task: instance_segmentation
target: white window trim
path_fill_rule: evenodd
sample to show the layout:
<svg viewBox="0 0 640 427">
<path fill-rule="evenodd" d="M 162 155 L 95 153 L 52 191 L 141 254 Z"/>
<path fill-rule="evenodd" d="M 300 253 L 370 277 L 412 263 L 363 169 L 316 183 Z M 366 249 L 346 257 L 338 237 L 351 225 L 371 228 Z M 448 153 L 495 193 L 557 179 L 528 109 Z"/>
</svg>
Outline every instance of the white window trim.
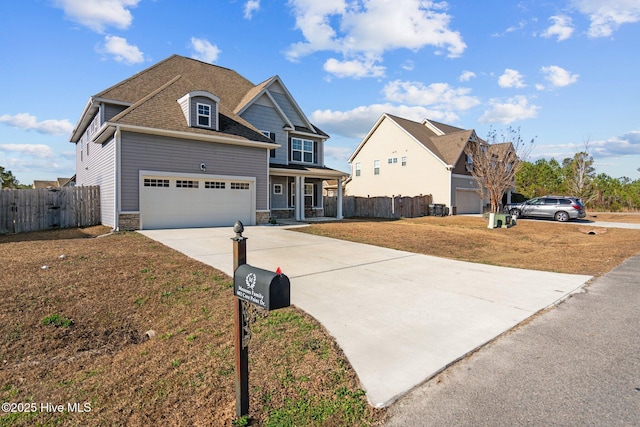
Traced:
<svg viewBox="0 0 640 427">
<path fill-rule="evenodd" d="M 291 137 L 291 161 L 293 162 L 311 164 L 317 163 L 314 155 L 314 147 L 316 143 L 315 141 L 296 137 Z M 301 145 L 301 149 L 299 150 L 293 148 L 293 141 L 300 141 Z M 301 160 L 294 160 L 294 152 L 299 152 Z M 305 161 L 305 153 L 311 153 L 311 161 Z M 305 142 L 311 143 L 311 150 L 305 150 Z"/>
<path fill-rule="evenodd" d="M 315 207 L 315 196 L 314 192 L 315 186 L 313 183 L 305 183 L 304 186 L 304 196 L 306 201 L 306 197 L 311 197 L 311 208 Z M 309 194 L 308 192 L 309 187 L 311 190 Z M 306 204 L 305 202 L 305 206 L 306 208 Z"/>
<path fill-rule="evenodd" d="M 361 176 L 361 163 L 357 162 L 355 165 L 355 176 Z"/>
<path fill-rule="evenodd" d="M 380 175 L 380 161 L 378 160 L 374 160 L 374 175 Z"/>
<path fill-rule="evenodd" d="M 214 106 L 213 105 L 204 103 L 196 102 L 196 123 L 198 127 L 204 127 L 211 128 L 212 120 L 213 113 L 212 112 Z M 208 108 L 209 114 L 201 114 L 200 111 L 200 106 Z M 203 117 L 207 118 L 208 124 L 204 125 L 200 123 L 200 118 Z"/>
<path fill-rule="evenodd" d="M 273 184 L 273 194 L 278 195 L 282 195 L 283 193 L 283 185 L 281 184 Z"/>
</svg>

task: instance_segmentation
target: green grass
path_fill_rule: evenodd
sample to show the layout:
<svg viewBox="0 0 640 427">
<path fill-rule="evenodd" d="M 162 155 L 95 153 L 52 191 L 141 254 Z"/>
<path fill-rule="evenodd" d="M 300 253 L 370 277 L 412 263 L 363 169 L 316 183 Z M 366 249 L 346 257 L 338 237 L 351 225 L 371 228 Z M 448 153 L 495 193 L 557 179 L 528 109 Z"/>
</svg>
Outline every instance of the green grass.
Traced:
<svg viewBox="0 0 640 427">
<path fill-rule="evenodd" d="M 44 325 L 52 325 L 56 327 L 70 327 L 74 321 L 59 314 L 56 313 L 43 318 L 42 323 Z"/>
</svg>

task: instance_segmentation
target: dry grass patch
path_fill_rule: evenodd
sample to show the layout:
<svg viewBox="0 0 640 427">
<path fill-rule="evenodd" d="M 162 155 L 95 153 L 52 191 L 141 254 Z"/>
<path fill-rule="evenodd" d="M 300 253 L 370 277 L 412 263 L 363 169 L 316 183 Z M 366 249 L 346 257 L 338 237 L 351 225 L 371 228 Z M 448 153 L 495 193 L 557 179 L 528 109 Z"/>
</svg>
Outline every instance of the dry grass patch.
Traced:
<svg viewBox="0 0 640 427">
<path fill-rule="evenodd" d="M 517 225 L 508 229 L 487 229 L 486 220 L 476 217 L 453 216 L 449 217 L 426 217 L 393 221 L 351 221 L 317 224 L 295 230 L 309 233 L 418 253 L 466 261 L 510 267 L 578 274 L 599 275 L 609 271 L 624 260 L 640 252 L 640 230 L 633 230 L 609 228 L 606 233 L 592 235 L 581 232 L 577 224 L 563 224 L 550 221 L 519 221 Z"/>
<path fill-rule="evenodd" d="M 640 212 L 622 212 L 618 213 L 606 212 L 602 213 L 598 212 L 587 212 L 586 220 L 595 221 L 612 222 L 635 223 L 640 223 Z"/>
<path fill-rule="evenodd" d="M 0 426 L 59 425 L 141 425 L 228 426 L 235 417 L 232 281 L 229 277 L 214 269 L 184 256 L 136 233 L 120 233 L 93 239 L 77 237 L 105 234 L 103 227 L 89 230 L 69 230 L 0 237 L 0 290 L 3 300 L 0 315 L 0 401 L 14 403 L 37 403 L 36 413 L 0 413 Z M 384 413 L 369 408 L 352 369 L 327 332 L 311 318 L 295 308 L 286 308 L 258 318 L 254 324 L 250 352 L 251 425 L 371 425 Z M 90 413 L 42 413 L 39 404 L 48 402 L 57 405 L 77 402 L 90 405 Z M 155 338 L 148 339 L 145 332 L 155 330 Z"/>
</svg>

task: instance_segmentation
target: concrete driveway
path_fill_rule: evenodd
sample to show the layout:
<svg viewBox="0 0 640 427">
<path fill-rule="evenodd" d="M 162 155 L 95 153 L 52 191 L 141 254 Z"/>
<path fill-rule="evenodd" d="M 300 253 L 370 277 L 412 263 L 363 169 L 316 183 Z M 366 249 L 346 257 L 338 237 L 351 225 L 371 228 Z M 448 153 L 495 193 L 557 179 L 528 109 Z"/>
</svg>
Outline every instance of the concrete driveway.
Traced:
<svg viewBox="0 0 640 427">
<path fill-rule="evenodd" d="M 243 235 L 247 238 L 247 262 L 257 267 L 272 270 L 279 268 L 291 279 L 291 302 L 317 319 L 337 341 L 356 372 L 371 404 L 376 407 L 384 407 L 451 364 L 538 312 L 580 289 L 592 277 L 498 267 L 450 260 L 300 233 L 281 227 L 256 226 L 247 227 Z M 144 235 L 224 272 L 232 276 L 232 227 L 219 228 L 140 231 Z"/>
</svg>

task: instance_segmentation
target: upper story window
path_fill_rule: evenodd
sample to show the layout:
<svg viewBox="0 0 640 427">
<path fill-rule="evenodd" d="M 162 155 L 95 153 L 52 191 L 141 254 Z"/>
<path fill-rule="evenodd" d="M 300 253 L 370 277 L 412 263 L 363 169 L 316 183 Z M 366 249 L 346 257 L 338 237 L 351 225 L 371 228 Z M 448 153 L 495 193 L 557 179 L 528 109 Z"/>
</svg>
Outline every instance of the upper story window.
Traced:
<svg viewBox="0 0 640 427">
<path fill-rule="evenodd" d="M 316 163 L 316 157 L 315 150 L 316 144 L 314 141 L 301 139 L 297 138 L 291 138 L 291 160 L 308 163 Z"/>
<path fill-rule="evenodd" d="M 378 160 L 374 160 L 374 175 L 379 175 L 380 173 L 380 161 Z"/>
<path fill-rule="evenodd" d="M 471 154 L 467 153 L 466 156 L 465 169 L 468 173 L 469 172 L 473 171 L 473 158 Z"/>
<path fill-rule="evenodd" d="M 407 157 L 405 156 L 404 155 L 401 159 L 401 164 L 402 166 L 406 166 L 407 162 Z"/>
<path fill-rule="evenodd" d="M 206 104 L 197 103 L 197 122 L 199 126 L 211 127 L 211 106 Z"/>
<path fill-rule="evenodd" d="M 269 138 L 270 139 L 275 142 L 275 133 L 273 132 L 261 130 L 262 134 Z M 276 158 L 276 149 L 271 149 L 270 152 L 270 158 Z"/>
<path fill-rule="evenodd" d="M 218 116 L 218 106 L 220 99 L 216 96 L 206 91 L 191 91 L 177 100 L 181 108 L 189 127 L 198 127 L 218 130 L 219 123 Z"/>
<path fill-rule="evenodd" d="M 361 162 L 360 164 L 359 162 L 355 164 L 355 175 L 357 176 L 361 176 Z"/>
</svg>

